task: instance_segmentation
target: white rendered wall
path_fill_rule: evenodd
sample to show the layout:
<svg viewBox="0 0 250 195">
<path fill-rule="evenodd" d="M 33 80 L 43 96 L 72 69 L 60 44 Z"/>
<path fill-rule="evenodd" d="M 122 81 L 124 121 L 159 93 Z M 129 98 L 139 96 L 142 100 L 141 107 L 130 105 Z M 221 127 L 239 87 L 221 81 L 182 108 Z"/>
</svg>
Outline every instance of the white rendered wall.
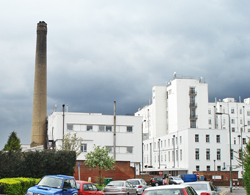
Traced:
<svg viewBox="0 0 250 195">
<path fill-rule="evenodd" d="M 77 135 L 83 139 L 82 144 L 87 144 L 87 152 L 83 152 L 78 156 L 78 160 L 85 160 L 85 154 L 90 151 L 93 151 L 94 144 L 102 147 L 110 146 L 112 147 L 114 143 L 113 140 L 114 132 L 100 132 L 98 128 L 99 125 L 108 125 L 113 126 L 114 122 L 114 116 L 110 115 L 106 115 L 86 113 L 77 113 L 65 112 L 64 123 L 64 133 L 77 133 Z M 138 163 L 141 162 L 142 154 L 142 117 L 138 116 L 116 116 L 116 127 L 117 125 L 116 142 L 117 150 L 119 146 L 121 150 L 116 152 L 116 161 L 130 161 L 134 163 Z M 53 140 L 57 141 L 57 145 L 62 143 L 61 142 L 63 131 L 62 125 L 63 121 L 62 112 L 53 112 L 48 118 L 48 132 L 49 140 Z M 67 124 L 80 124 L 84 128 L 85 125 L 93 125 L 93 131 L 72 130 L 67 130 Z M 133 147 L 133 153 L 128 153 L 125 151 L 126 147 Z M 133 132 L 127 132 L 126 126 L 133 126 Z M 113 153 L 110 153 L 110 156 L 113 156 Z M 53 136 L 52 133 L 52 128 L 53 130 Z"/>
</svg>

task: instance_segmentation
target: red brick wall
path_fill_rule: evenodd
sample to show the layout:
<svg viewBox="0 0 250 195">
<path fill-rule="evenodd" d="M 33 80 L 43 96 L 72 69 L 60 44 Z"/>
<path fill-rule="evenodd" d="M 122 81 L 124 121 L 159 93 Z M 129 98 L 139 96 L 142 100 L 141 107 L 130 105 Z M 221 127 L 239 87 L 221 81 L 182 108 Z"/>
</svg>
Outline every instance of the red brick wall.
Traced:
<svg viewBox="0 0 250 195">
<path fill-rule="evenodd" d="M 114 180 L 125 180 L 131 178 L 135 178 L 135 171 L 134 167 L 130 167 L 130 162 L 128 161 L 117 161 L 115 165 L 113 170 L 103 171 L 102 169 L 101 173 L 103 177 L 107 178 L 111 178 Z M 80 180 L 88 181 L 88 178 L 91 177 L 91 182 L 97 183 L 96 182 L 96 177 L 100 176 L 99 175 L 98 168 L 90 170 L 90 169 L 86 164 L 85 166 L 84 161 L 77 161 L 75 168 L 74 166 L 75 172 L 74 176 L 77 181 L 79 179 L 78 170 L 78 163 L 80 163 Z"/>
</svg>

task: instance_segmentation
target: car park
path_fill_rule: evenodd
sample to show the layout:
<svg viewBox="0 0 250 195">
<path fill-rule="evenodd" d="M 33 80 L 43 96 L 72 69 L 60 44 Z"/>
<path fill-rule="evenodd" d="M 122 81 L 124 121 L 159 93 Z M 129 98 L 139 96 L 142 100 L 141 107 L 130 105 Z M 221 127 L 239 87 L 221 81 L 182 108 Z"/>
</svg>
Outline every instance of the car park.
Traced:
<svg viewBox="0 0 250 195">
<path fill-rule="evenodd" d="M 78 195 L 78 191 L 76 187 L 76 183 L 74 178 L 73 176 L 61 175 L 46 175 L 40 180 L 38 184 L 34 186 L 29 188 L 26 192 L 26 195 L 43 195 L 48 194 L 46 195 L 51 195 L 55 194 L 56 195 L 61 194 L 74 195 Z"/>
<path fill-rule="evenodd" d="M 218 192 L 220 191 L 216 186 L 215 187 L 211 181 L 197 181 L 195 182 L 185 182 L 184 185 L 188 185 L 194 188 L 198 195 L 217 195 L 221 194 Z"/>
<path fill-rule="evenodd" d="M 190 186 L 186 185 L 161 185 L 163 186 L 150 187 L 146 189 L 145 190 L 142 195 L 197 195 L 196 191 Z"/>
<path fill-rule="evenodd" d="M 99 189 L 96 187 L 96 185 L 90 182 L 84 181 L 76 180 L 76 184 L 78 192 L 78 195 L 104 195 L 104 192 L 103 192 Z"/>
<path fill-rule="evenodd" d="M 144 190 L 148 187 L 146 181 L 143 179 L 138 178 L 136 179 L 130 179 L 126 180 L 133 184 L 133 187 L 134 185 L 137 191 L 137 194 L 142 194 Z"/>
<path fill-rule="evenodd" d="M 163 185 L 163 178 L 161 177 L 154 177 L 150 179 L 150 183 L 148 183 L 152 186 L 156 186 Z"/>
<path fill-rule="evenodd" d="M 125 180 L 118 180 L 116 181 L 110 181 L 106 186 L 104 189 L 104 193 L 107 195 L 136 195 L 137 193 L 136 188 L 129 182 Z"/>
<path fill-rule="evenodd" d="M 185 182 L 179 177 L 171 177 L 173 176 L 169 177 L 169 185 L 175 185 L 182 184 Z"/>
</svg>

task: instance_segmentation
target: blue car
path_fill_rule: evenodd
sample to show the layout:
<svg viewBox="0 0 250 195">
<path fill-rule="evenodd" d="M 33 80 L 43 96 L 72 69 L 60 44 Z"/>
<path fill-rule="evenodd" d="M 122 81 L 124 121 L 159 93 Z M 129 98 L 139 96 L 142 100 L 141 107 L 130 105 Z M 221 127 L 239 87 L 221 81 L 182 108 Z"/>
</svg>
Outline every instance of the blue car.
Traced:
<svg viewBox="0 0 250 195">
<path fill-rule="evenodd" d="M 76 183 L 74 178 L 73 176 L 59 175 L 47 175 L 43 177 L 38 184 L 34 186 L 29 188 L 26 193 L 26 195 L 78 195 L 78 191 L 76 187 Z"/>
</svg>

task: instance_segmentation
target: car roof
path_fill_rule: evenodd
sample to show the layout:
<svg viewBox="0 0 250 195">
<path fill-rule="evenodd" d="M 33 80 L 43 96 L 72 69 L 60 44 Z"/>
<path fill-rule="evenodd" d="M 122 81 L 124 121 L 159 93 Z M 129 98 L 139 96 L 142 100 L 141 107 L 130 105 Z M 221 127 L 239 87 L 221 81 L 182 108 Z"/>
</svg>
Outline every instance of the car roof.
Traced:
<svg viewBox="0 0 250 195">
<path fill-rule="evenodd" d="M 146 191 L 156 190 L 165 189 L 182 189 L 187 187 L 189 185 L 161 185 L 163 186 L 159 186 L 149 187 L 144 190 Z"/>
<path fill-rule="evenodd" d="M 46 175 L 43 177 L 51 177 L 63 179 L 74 179 L 74 177 L 73 176 L 63 175 Z"/>
<path fill-rule="evenodd" d="M 89 184 L 94 184 L 92 182 L 84 181 L 80 180 L 76 180 L 76 183 Z"/>
<path fill-rule="evenodd" d="M 196 181 L 192 182 L 185 182 L 185 184 L 208 184 L 213 182 L 210 181 Z"/>
</svg>

